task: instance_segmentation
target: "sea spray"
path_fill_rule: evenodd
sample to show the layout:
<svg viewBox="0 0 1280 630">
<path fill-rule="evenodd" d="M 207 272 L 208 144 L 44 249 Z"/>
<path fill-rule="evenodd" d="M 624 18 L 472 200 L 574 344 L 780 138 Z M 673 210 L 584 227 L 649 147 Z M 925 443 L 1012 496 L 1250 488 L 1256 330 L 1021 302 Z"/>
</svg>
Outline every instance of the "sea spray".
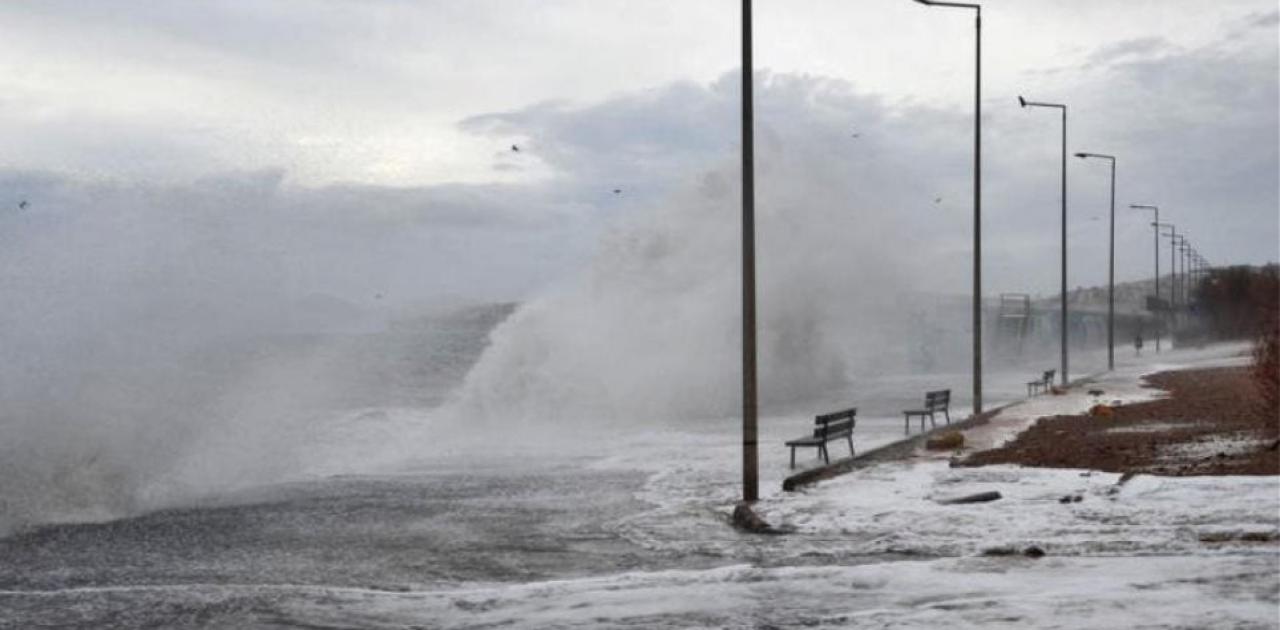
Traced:
<svg viewBox="0 0 1280 630">
<path fill-rule="evenodd" d="M 735 414 L 740 389 L 739 246 L 738 198 L 732 191 L 738 175 L 726 169 L 707 174 L 699 184 L 640 215 L 627 218 L 605 235 L 592 263 L 576 281 L 524 305 L 492 334 L 492 345 L 468 377 L 458 401 L 458 412 L 465 418 L 554 424 L 577 421 L 689 420 Z M 764 164 L 760 222 L 759 295 L 762 402 L 776 410 L 803 401 L 828 398 L 849 384 L 850 362 L 879 362 L 882 368 L 898 368 L 906 355 L 894 344 L 909 337 L 893 308 L 913 286 L 889 264 L 900 256 L 884 229 L 895 222 L 890 211 L 860 210 L 856 186 L 821 170 L 833 168 L 817 156 L 774 153 Z M 815 180 L 838 184 L 834 190 L 814 188 Z"/>
</svg>

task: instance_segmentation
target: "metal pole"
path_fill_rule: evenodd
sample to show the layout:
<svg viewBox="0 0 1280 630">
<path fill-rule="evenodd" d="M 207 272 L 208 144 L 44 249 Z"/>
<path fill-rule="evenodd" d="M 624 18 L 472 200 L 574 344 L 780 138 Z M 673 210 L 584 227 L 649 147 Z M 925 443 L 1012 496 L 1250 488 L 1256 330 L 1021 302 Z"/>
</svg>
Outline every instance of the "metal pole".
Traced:
<svg viewBox="0 0 1280 630">
<path fill-rule="evenodd" d="M 1189 316 L 1192 309 L 1192 284 L 1187 276 L 1187 268 L 1188 252 L 1190 252 L 1190 247 L 1187 243 L 1187 239 L 1183 238 L 1183 248 L 1180 248 L 1184 258 L 1180 260 L 1183 265 L 1183 295 L 1187 304 L 1187 313 Z"/>
<path fill-rule="evenodd" d="M 1061 381 L 1064 387 L 1069 383 L 1068 368 L 1068 336 L 1067 273 L 1067 107 L 1062 106 L 1062 198 L 1061 261 L 1061 288 L 1062 298 L 1061 317 L 1062 321 L 1061 340 Z"/>
<path fill-rule="evenodd" d="M 1159 287 L 1160 283 L 1159 264 L 1159 226 L 1159 209 L 1155 206 L 1155 222 L 1153 226 L 1154 255 L 1155 261 L 1155 295 L 1157 303 L 1157 308 L 1159 303 Z M 1159 324 L 1161 321 L 1160 311 L 1157 310 L 1156 347 L 1157 354 L 1160 352 L 1160 328 Z"/>
<path fill-rule="evenodd" d="M 1112 156 L 1111 161 L 1110 235 L 1109 240 L 1108 320 L 1108 370 L 1114 370 L 1114 366 L 1115 292 L 1114 278 L 1115 256 L 1115 198 L 1116 176 L 1116 160 Z"/>
<path fill-rule="evenodd" d="M 1170 345 L 1173 346 L 1173 333 L 1177 326 L 1176 306 L 1178 295 L 1176 279 L 1176 264 L 1175 260 L 1176 250 L 1176 232 L 1171 225 L 1170 230 L 1170 259 L 1171 281 L 1170 283 L 1171 291 L 1170 311 L 1171 335 Z"/>
<path fill-rule="evenodd" d="M 1140 204 L 1130 204 L 1130 208 L 1154 211 L 1153 234 L 1154 282 L 1155 299 L 1157 308 L 1155 312 L 1156 327 L 1155 331 L 1156 351 L 1160 352 L 1161 343 L 1160 336 L 1160 326 L 1163 321 L 1162 311 L 1158 308 L 1160 295 L 1159 250 L 1159 232 L 1161 225 L 1159 221 L 1159 206 Z"/>
<path fill-rule="evenodd" d="M 1184 308 L 1189 314 L 1190 302 L 1190 284 L 1188 279 L 1187 266 L 1187 259 L 1189 248 L 1188 243 L 1185 238 L 1181 240 L 1180 251 L 1180 264 L 1181 270 L 1182 292 L 1184 299 Z"/>
<path fill-rule="evenodd" d="M 982 328 L 981 235 L 981 89 L 982 64 L 981 6 L 972 3 L 949 2 L 934 0 L 915 0 L 918 4 L 955 8 L 972 9 L 976 10 L 975 25 L 975 68 L 974 169 L 974 182 L 973 186 L 974 204 L 973 291 L 972 319 L 973 365 L 972 371 L 973 387 L 973 408 L 975 416 L 983 411 L 982 360 Z"/>
<path fill-rule="evenodd" d="M 1080 152 L 1075 155 L 1081 159 L 1096 158 L 1110 160 L 1110 194 L 1108 292 L 1107 342 L 1108 354 L 1108 370 L 1114 370 L 1114 350 L 1115 292 L 1114 279 L 1115 257 L 1115 220 L 1116 160 L 1115 156 L 1104 154 Z"/>
<path fill-rule="evenodd" d="M 755 268 L 754 209 L 753 65 L 752 60 L 752 0 L 743 0 L 742 5 L 742 191 L 742 235 L 743 407 L 743 501 L 750 503 L 758 500 L 758 470 L 757 419 L 758 413 L 757 380 Z"/>
<path fill-rule="evenodd" d="M 972 317 L 973 335 L 973 365 L 972 369 L 973 389 L 973 407 L 975 415 L 982 413 L 983 405 L 982 376 L 983 372 L 982 349 L 982 290 L 981 263 L 982 259 L 981 240 L 981 103 L 982 50 L 981 8 L 977 6 L 975 22 L 976 48 L 975 61 L 975 101 L 974 178 L 973 190 L 974 196 L 973 294 L 973 312 Z"/>
<path fill-rule="evenodd" d="M 1062 110 L 1062 173 L 1061 196 L 1062 205 L 1061 216 L 1061 381 L 1064 386 L 1069 383 L 1068 358 L 1068 327 L 1067 248 L 1067 106 L 1063 104 L 1028 101 L 1020 95 L 1018 99 L 1022 108 L 1031 107 L 1056 108 Z"/>
</svg>

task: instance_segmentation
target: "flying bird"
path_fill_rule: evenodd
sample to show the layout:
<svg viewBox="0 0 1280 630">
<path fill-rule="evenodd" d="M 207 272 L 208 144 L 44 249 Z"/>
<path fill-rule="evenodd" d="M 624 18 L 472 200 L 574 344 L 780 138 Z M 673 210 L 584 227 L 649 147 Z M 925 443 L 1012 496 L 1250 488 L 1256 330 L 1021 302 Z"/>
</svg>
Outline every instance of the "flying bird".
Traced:
<svg viewBox="0 0 1280 630">
<path fill-rule="evenodd" d="M 26 209 L 29 205 L 28 201 L 24 200 L 21 200 L 18 205 L 19 210 L 20 209 Z"/>
<path fill-rule="evenodd" d="M 860 138 L 860 133 L 855 132 L 851 134 L 851 137 L 855 139 Z"/>
<path fill-rule="evenodd" d="M 615 195 L 620 194 L 621 194 L 622 190 L 620 188 L 616 188 L 612 190 Z"/>
<path fill-rule="evenodd" d="M 514 152 L 520 152 L 520 147 L 519 149 L 518 145 L 513 144 L 512 146 L 511 144 L 511 151 Z"/>
<path fill-rule="evenodd" d="M 937 197 L 934 201 L 935 204 L 939 204 L 942 202 L 942 198 L 941 197 Z"/>
</svg>

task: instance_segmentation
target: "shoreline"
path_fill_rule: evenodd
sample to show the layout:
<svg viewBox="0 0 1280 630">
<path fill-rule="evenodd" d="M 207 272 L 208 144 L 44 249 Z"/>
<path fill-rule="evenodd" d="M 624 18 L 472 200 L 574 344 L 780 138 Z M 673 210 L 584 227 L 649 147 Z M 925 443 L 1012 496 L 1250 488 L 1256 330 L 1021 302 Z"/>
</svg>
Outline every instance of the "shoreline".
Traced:
<svg viewBox="0 0 1280 630">
<path fill-rule="evenodd" d="M 1145 387 L 1162 391 L 1162 395 L 1152 400 L 1115 405 L 1105 404 L 1107 393 L 1095 397 L 1100 405 L 1094 413 L 1049 415 L 1041 417 L 1006 443 L 966 455 L 957 465 L 973 467 L 1001 464 L 1046 468 L 1084 469 L 1105 472 L 1178 476 L 1201 475 L 1280 475 L 1280 423 L 1267 418 L 1246 367 L 1207 367 L 1157 372 L 1141 377 Z"/>
</svg>

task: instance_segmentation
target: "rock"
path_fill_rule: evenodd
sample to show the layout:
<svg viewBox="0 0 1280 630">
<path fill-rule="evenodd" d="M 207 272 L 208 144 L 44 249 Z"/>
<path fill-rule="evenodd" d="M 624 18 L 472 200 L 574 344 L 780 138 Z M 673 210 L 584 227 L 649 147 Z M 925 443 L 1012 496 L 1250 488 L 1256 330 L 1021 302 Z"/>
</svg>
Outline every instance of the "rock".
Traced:
<svg viewBox="0 0 1280 630">
<path fill-rule="evenodd" d="M 773 527 L 756 514 L 747 503 L 739 503 L 735 508 L 732 515 L 732 523 L 734 527 L 742 531 L 760 534 L 779 534 L 784 532 Z"/>
<path fill-rule="evenodd" d="M 1083 499 L 1082 495 L 1077 494 L 1075 495 L 1065 495 L 1059 499 L 1059 503 L 1063 504 L 1076 503 L 1080 503 Z"/>
<path fill-rule="evenodd" d="M 1032 558 L 1040 558 L 1045 556 L 1046 552 L 1038 546 L 1033 545 L 1027 547 L 1020 552 L 1014 547 L 1008 546 L 987 548 L 981 551 L 981 555 L 991 557 L 1004 557 L 1008 556 L 1021 555 Z"/>
<path fill-rule="evenodd" d="M 981 555 L 999 557 L 1017 555 L 1017 550 L 1011 547 L 994 547 L 985 549 L 981 553 Z"/>
<path fill-rule="evenodd" d="M 964 443 L 964 436 L 959 432 L 951 431 L 929 438 L 926 442 L 926 449 L 931 450 L 954 450 L 963 447 Z"/>
<path fill-rule="evenodd" d="M 979 503 L 995 501 L 1001 499 L 1002 495 L 997 491 L 989 491 L 966 496 L 938 501 L 938 503 L 946 505 Z"/>
</svg>

